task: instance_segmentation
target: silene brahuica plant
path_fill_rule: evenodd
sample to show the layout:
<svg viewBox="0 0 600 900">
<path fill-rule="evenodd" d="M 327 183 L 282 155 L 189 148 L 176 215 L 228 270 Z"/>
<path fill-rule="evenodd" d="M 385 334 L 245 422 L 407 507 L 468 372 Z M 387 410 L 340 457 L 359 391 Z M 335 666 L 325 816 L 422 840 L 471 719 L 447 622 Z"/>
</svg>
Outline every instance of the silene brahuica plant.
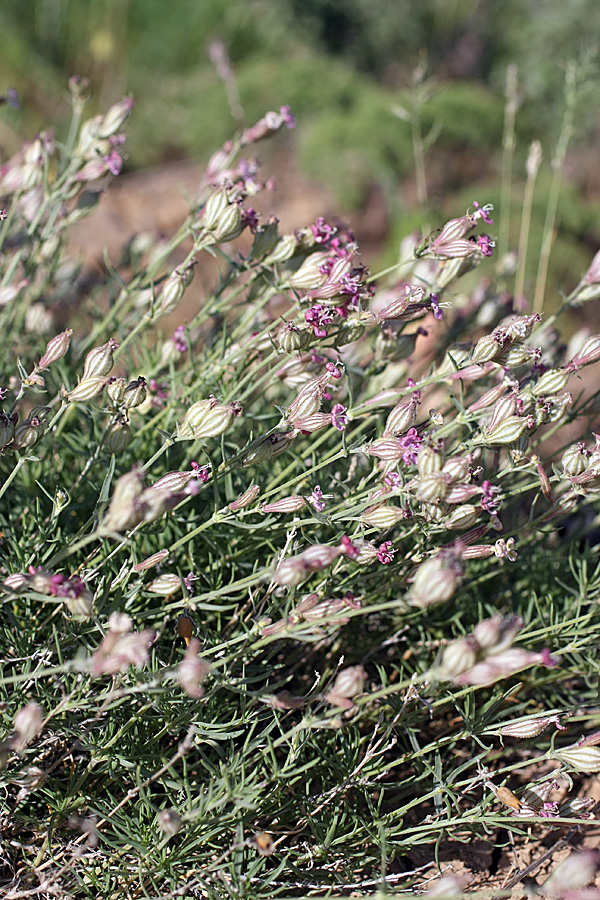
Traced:
<svg viewBox="0 0 600 900">
<path fill-rule="evenodd" d="M 594 803 L 585 792 L 585 774 L 600 771 L 597 694 L 600 569 L 593 563 L 594 505 L 600 490 L 600 432 L 597 387 L 600 335 L 585 325 L 566 339 L 555 326 L 562 313 L 596 303 L 600 293 L 600 253 L 569 293 L 545 286 L 556 302 L 551 316 L 515 288 L 516 255 L 498 251 L 495 213 L 484 197 L 402 243 L 399 263 L 386 272 L 371 274 L 348 227 L 320 218 L 282 235 L 276 218 L 260 214 L 261 194 L 273 187 L 253 156 L 255 143 L 295 124 L 289 108 L 270 113 L 215 152 L 176 235 L 139 234 L 90 278 L 70 249 L 71 228 L 94 210 L 109 181 L 120 172 L 131 99 L 85 120 L 83 85 L 70 82 L 73 118 L 64 142 L 40 133 L 0 168 L 1 474 L 1 883 L 6 897 L 257 897 L 426 888 L 445 870 L 438 853 L 445 843 L 483 839 L 498 848 L 590 826 Z M 552 897 L 580 884 L 557 869 Z M 583 855 L 575 869 L 593 879 L 596 862 Z M 468 884 L 449 870 L 445 887 L 459 893 Z M 188 291 L 197 273 L 210 290 Z"/>
</svg>

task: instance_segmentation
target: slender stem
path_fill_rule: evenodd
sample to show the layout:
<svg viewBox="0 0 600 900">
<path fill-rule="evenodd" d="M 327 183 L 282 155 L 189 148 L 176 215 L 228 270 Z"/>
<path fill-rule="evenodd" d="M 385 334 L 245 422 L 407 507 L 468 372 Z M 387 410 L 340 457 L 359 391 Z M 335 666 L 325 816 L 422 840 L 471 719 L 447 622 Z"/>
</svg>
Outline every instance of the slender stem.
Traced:
<svg viewBox="0 0 600 900">
<path fill-rule="evenodd" d="M 501 169 L 500 211 L 500 220 L 498 246 L 498 255 L 501 259 L 509 250 L 512 181 L 512 169 L 515 145 L 515 122 L 518 105 L 517 91 L 518 81 L 518 67 L 514 64 L 507 66 L 505 97 L 505 112 L 503 136 L 503 147 Z"/>
<path fill-rule="evenodd" d="M 563 176 L 563 169 L 568 147 L 573 132 L 577 95 L 574 63 L 567 68 L 565 97 L 566 105 L 561 130 L 552 162 L 552 177 L 548 199 L 545 222 L 534 297 L 534 311 L 542 314 L 543 310 L 548 269 L 550 254 L 555 235 L 556 217 Z"/>
<path fill-rule="evenodd" d="M 518 259 L 518 265 L 515 280 L 515 297 L 518 302 L 523 296 L 528 245 L 534 189 L 542 154 L 540 141 L 534 141 L 531 146 L 527 162 L 527 179 L 525 188 L 519 240 Z"/>
</svg>

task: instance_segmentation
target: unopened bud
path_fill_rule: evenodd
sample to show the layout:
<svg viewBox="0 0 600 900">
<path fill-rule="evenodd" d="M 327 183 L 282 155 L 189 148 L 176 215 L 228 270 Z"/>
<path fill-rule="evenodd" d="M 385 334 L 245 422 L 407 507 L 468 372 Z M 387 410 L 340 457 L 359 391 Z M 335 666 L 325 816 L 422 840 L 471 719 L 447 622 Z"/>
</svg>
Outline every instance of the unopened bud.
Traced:
<svg viewBox="0 0 600 900">
<path fill-rule="evenodd" d="M 403 517 L 403 511 L 397 507 L 382 505 L 366 510 L 361 517 L 361 522 L 380 531 L 386 530 L 395 526 Z"/>
<path fill-rule="evenodd" d="M 571 364 L 578 367 L 588 365 L 600 359 L 600 335 L 593 335 L 587 339 L 573 360 L 571 360 Z"/>
<path fill-rule="evenodd" d="M 473 412 L 490 407 L 499 399 L 506 389 L 505 384 L 503 383 L 497 385 L 486 392 L 476 401 L 470 405 L 467 409 L 469 412 Z"/>
<path fill-rule="evenodd" d="M 401 459 L 405 451 L 405 447 L 400 440 L 394 437 L 384 437 L 375 441 L 366 448 L 367 454 L 385 461 L 393 461 Z"/>
<path fill-rule="evenodd" d="M 432 475 L 441 471 L 444 461 L 442 453 L 430 446 L 426 445 L 420 448 L 417 458 L 417 464 L 418 472 L 421 477 Z"/>
<path fill-rule="evenodd" d="M 159 812 L 158 817 L 158 824 L 161 831 L 169 837 L 171 837 L 178 833 L 182 828 L 183 822 L 181 815 L 174 810 L 168 809 L 164 809 Z"/>
<path fill-rule="evenodd" d="M 180 577 L 173 573 L 165 573 L 159 576 L 146 586 L 146 590 L 151 593 L 166 596 L 173 594 L 181 590 L 182 585 Z"/>
<path fill-rule="evenodd" d="M 421 501 L 427 503 L 436 503 L 444 499 L 448 490 L 448 486 L 445 475 L 440 471 L 421 477 L 416 490 L 416 497 Z"/>
<path fill-rule="evenodd" d="M 128 423 L 124 421 L 119 421 L 114 423 L 108 430 L 105 440 L 105 447 L 109 454 L 117 454 L 121 452 L 128 446 L 132 439 L 132 434 L 131 429 Z"/>
<path fill-rule="evenodd" d="M 265 504 L 261 507 L 261 511 L 265 513 L 289 513 L 296 512 L 304 508 L 306 504 L 304 497 L 297 495 L 293 495 L 271 503 Z"/>
<path fill-rule="evenodd" d="M 92 349 L 87 355 L 84 364 L 82 376 L 82 381 L 94 377 L 99 377 L 108 376 L 114 364 L 113 353 L 119 346 L 115 340 L 111 338 L 106 344 Z"/>
<path fill-rule="evenodd" d="M 226 243 L 235 239 L 241 234 L 244 228 L 242 213 L 240 207 L 237 203 L 230 203 L 222 212 L 215 226 L 211 231 L 211 233 L 217 243 Z"/>
<path fill-rule="evenodd" d="M 194 272 L 194 264 L 193 262 L 183 269 L 176 269 L 164 282 L 160 296 L 158 310 L 158 315 L 165 315 L 176 309 L 186 290 L 193 278 Z"/>
<path fill-rule="evenodd" d="M 575 477 L 583 473 L 588 468 L 588 458 L 589 454 L 583 442 L 569 446 L 564 453 L 561 460 L 561 464 L 565 475 L 571 477 Z"/>
<path fill-rule="evenodd" d="M 107 394 L 114 407 L 121 407 L 126 387 L 126 379 L 120 376 L 114 376 L 109 378 L 106 384 L 106 388 Z"/>
<path fill-rule="evenodd" d="M 528 422 L 526 418 L 515 416 L 509 416 L 498 424 L 495 428 L 489 430 L 484 434 L 483 439 L 484 443 L 490 445 L 504 445 L 516 442 L 526 430 L 528 426 Z"/>
<path fill-rule="evenodd" d="M 143 475 L 138 469 L 134 469 L 119 478 L 116 482 L 108 511 L 102 523 L 102 530 L 119 532 L 131 529 L 141 522 L 143 517 L 139 502 L 143 489 Z"/>
<path fill-rule="evenodd" d="M 341 670 L 337 676 L 332 688 L 332 692 L 339 696 L 347 698 L 352 698 L 363 692 L 367 674 L 365 670 L 362 666 L 353 666 Z"/>
<path fill-rule="evenodd" d="M 468 529 L 472 527 L 478 519 L 480 511 L 478 508 L 470 504 L 464 504 L 454 509 L 451 515 L 444 523 L 445 528 L 451 530 L 459 530 Z"/>
<path fill-rule="evenodd" d="M 415 424 L 416 420 L 417 408 L 420 402 L 418 398 L 413 397 L 410 401 L 403 402 L 395 406 L 389 414 L 385 425 L 384 436 L 389 435 L 399 436 L 403 434 L 407 431 Z"/>
<path fill-rule="evenodd" d="M 260 488 L 258 484 L 253 484 L 242 494 L 234 501 L 228 504 L 228 507 L 230 511 L 234 512 L 244 508 L 251 504 L 256 498 L 260 492 Z"/>
<path fill-rule="evenodd" d="M 578 771 L 586 773 L 594 773 L 600 771 L 600 748 L 596 746 L 582 747 L 572 746 L 555 751 L 553 756 Z"/>
<path fill-rule="evenodd" d="M 242 466 L 248 466 L 257 465 L 279 455 L 287 450 L 295 436 L 295 432 L 280 432 L 256 440 L 249 446 L 242 460 Z"/>
<path fill-rule="evenodd" d="M 64 357 L 69 347 L 70 341 L 73 333 L 73 329 L 68 329 L 51 339 L 48 343 L 44 354 L 37 367 L 39 371 L 49 368 L 50 365 Z"/>
<path fill-rule="evenodd" d="M 482 364 L 489 361 L 494 361 L 500 354 L 502 349 L 501 345 L 491 333 L 480 338 L 475 346 L 471 359 L 471 364 Z"/>
<path fill-rule="evenodd" d="M 456 556 L 446 556 L 439 554 L 423 562 L 418 569 L 408 594 L 408 598 L 411 605 L 423 607 L 438 603 L 445 602 L 453 596 L 462 572 L 459 560 Z"/>
<path fill-rule="evenodd" d="M 321 271 L 324 263 L 330 258 L 330 254 L 326 251 L 319 251 L 309 255 L 303 262 L 301 266 L 289 277 L 288 282 L 291 288 L 302 291 L 314 290 L 324 285 L 327 280 L 327 274 Z"/>
<path fill-rule="evenodd" d="M 188 409 L 182 422 L 177 428 L 177 436 L 178 440 L 191 439 L 197 440 L 219 436 L 228 430 L 237 412 L 235 408 L 230 405 L 219 404 L 215 397 L 196 402 Z"/>
<path fill-rule="evenodd" d="M 139 378 L 132 381 L 126 386 L 122 403 L 124 409 L 128 410 L 141 405 L 146 400 L 146 380 L 140 376 Z"/>
<path fill-rule="evenodd" d="M 129 117 L 135 103 L 131 97 L 127 97 L 110 107 L 107 113 L 97 124 L 97 136 L 102 139 L 106 139 L 116 134 L 123 126 Z"/>
<path fill-rule="evenodd" d="M 331 414 L 321 413 L 317 412 L 307 416 L 294 418 L 293 423 L 295 431 L 300 433 L 311 434 L 332 424 Z"/>
<path fill-rule="evenodd" d="M 302 329 L 291 323 L 285 323 L 280 330 L 277 337 L 280 348 L 286 352 L 289 353 L 304 349 L 310 342 L 312 337 L 311 332 L 307 329 Z"/>
<path fill-rule="evenodd" d="M 541 375 L 536 384 L 532 386 L 531 391 L 534 396 L 542 396 L 556 394 L 563 390 L 567 383 L 569 375 L 564 369 L 550 369 Z"/>
<path fill-rule="evenodd" d="M 451 679 L 469 670 L 476 663 L 476 654 L 470 642 L 465 637 L 451 642 L 444 650 L 440 665 L 440 677 Z"/>
<path fill-rule="evenodd" d="M 517 404 L 517 398 L 516 393 L 512 392 L 497 401 L 492 412 L 492 417 L 490 423 L 489 428 L 492 429 L 511 416 L 514 416 Z"/>
<path fill-rule="evenodd" d="M 538 736 L 541 733 L 551 724 L 556 724 L 559 728 L 559 717 L 556 715 L 552 716 L 537 716 L 501 726 L 497 731 L 491 732 L 499 735 L 503 737 L 513 737 L 519 739 L 526 739 Z"/>
<path fill-rule="evenodd" d="M 82 379 L 79 383 L 72 391 L 62 394 L 67 403 L 82 402 L 92 399 L 100 395 L 103 391 L 106 385 L 107 379 L 101 376 L 93 376 Z"/>
<path fill-rule="evenodd" d="M 494 360 L 498 364 L 506 368 L 516 368 L 524 364 L 534 356 L 534 350 L 519 342 L 516 342 L 509 347 L 505 347 L 501 352 Z"/>
<path fill-rule="evenodd" d="M 141 562 L 133 566 L 133 571 L 140 572 L 147 570 L 156 566 L 165 561 L 169 555 L 169 551 L 165 549 L 152 555 Z"/>
</svg>

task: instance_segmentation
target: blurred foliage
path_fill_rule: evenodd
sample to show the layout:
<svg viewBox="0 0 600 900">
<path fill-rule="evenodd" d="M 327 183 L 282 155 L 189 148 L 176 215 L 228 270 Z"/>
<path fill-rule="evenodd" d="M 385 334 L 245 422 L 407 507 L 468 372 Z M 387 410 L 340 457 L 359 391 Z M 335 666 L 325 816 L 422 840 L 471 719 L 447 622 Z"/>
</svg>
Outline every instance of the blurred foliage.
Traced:
<svg viewBox="0 0 600 900">
<path fill-rule="evenodd" d="M 289 103 L 302 125 L 288 143 L 302 168 L 323 187 L 342 215 L 363 208 L 375 186 L 386 199 L 389 222 L 402 230 L 415 219 L 413 129 L 418 126 L 424 138 L 424 163 L 429 191 L 429 215 L 456 204 L 453 194 L 492 199 L 485 191 L 498 180 L 502 147 L 506 67 L 510 62 L 518 65 L 519 88 L 513 213 L 519 208 L 528 144 L 536 138 L 543 142 L 545 159 L 539 180 L 541 208 L 546 202 L 543 191 L 564 104 L 564 79 L 567 60 L 578 59 L 588 74 L 577 113 L 576 144 L 593 146 L 597 116 L 590 89 L 595 86 L 594 51 L 588 35 L 600 34 L 600 7 L 592 0 L 548 0 L 541 6 L 537 0 L 420 0 L 252 0 L 64 0 L 2 0 L 0 26 L 5 39 L 0 68 L 0 90 L 15 85 L 22 98 L 22 107 L 0 121 L 0 152 L 4 158 L 51 119 L 66 126 L 65 80 L 75 72 L 90 79 L 97 109 L 131 92 L 137 103 L 126 167 L 130 170 L 184 157 L 203 161 L 242 124 L 250 124 L 269 110 Z M 595 210 L 598 188 L 594 167 L 572 164 L 570 173 L 577 190 L 563 191 L 561 221 L 566 247 L 564 255 L 579 274 L 582 241 L 593 250 L 600 238 L 600 220 Z M 220 43 L 231 74 L 217 72 L 209 51 L 215 40 Z M 542 207 L 532 223 L 532 241 L 539 221 L 540 236 L 544 215 Z M 413 224 L 426 228 L 428 221 L 423 214 Z M 231 102 L 232 93 L 240 98 L 238 110 Z M 510 232 L 519 237 L 516 218 Z M 558 252 L 551 258 L 554 266 L 563 254 Z"/>
</svg>

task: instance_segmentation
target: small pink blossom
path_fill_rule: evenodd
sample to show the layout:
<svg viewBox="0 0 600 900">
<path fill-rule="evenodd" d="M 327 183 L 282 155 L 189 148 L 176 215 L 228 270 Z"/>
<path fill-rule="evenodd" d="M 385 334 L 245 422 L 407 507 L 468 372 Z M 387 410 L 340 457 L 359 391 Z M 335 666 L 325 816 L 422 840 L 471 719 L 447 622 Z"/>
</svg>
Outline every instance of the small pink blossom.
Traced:
<svg viewBox="0 0 600 900">
<path fill-rule="evenodd" d="M 333 426 L 339 431 L 344 431 L 349 421 L 346 408 L 341 404 L 335 404 L 331 412 L 331 421 Z"/>
<path fill-rule="evenodd" d="M 392 562 L 396 552 L 391 541 L 385 541 L 379 547 L 377 553 L 377 558 L 384 566 Z"/>
<path fill-rule="evenodd" d="M 326 504 L 322 490 L 320 485 L 316 485 L 314 489 L 309 498 L 309 502 L 313 507 L 316 511 L 321 512 L 326 508 Z"/>
</svg>

